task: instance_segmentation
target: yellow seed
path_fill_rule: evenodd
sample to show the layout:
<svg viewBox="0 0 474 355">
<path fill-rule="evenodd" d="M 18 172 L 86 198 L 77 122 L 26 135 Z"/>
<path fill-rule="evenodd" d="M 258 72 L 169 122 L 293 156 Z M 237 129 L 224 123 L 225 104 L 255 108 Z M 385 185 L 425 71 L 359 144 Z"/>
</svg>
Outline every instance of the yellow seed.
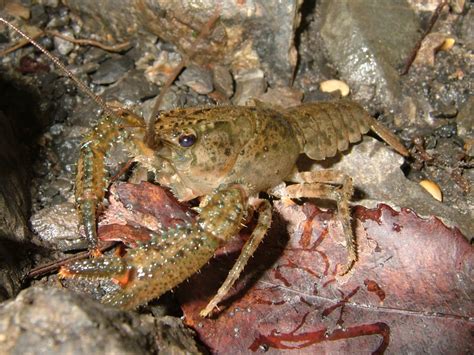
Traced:
<svg viewBox="0 0 474 355">
<path fill-rule="evenodd" d="M 442 192 L 440 188 L 435 182 L 428 180 L 423 180 L 418 183 L 424 188 L 424 189 L 432 195 L 432 197 L 441 202 L 442 202 Z"/>
<path fill-rule="evenodd" d="M 454 45 L 455 43 L 455 39 L 453 38 L 447 37 L 449 38 L 446 38 L 439 49 L 443 51 L 447 51 L 451 49 Z"/>
<path fill-rule="evenodd" d="M 340 91 L 342 97 L 344 97 L 348 95 L 350 91 L 350 89 L 348 85 L 344 82 L 339 80 L 331 79 L 333 80 L 327 80 L 320 83 L 320 89 L 322 92 L 326 92 L 330 93 L 334 92 L 338 90 Z"/>
</svg>

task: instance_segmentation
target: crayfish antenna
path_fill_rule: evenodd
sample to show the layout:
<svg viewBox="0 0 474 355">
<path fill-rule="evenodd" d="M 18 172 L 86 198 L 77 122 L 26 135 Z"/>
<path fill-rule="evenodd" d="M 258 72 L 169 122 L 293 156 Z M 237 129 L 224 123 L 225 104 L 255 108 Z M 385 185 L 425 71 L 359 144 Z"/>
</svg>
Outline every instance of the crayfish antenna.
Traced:
<svg viewBox="0 0 474 355">
<path fill-rule="evenodd" d="M 103 99 L 97 95 L 80 80 L 69 70 L 65 66 L 60 60 L 43 47 L 31 37 L 21 30 L 4 18 L 0 16 L 0 21 L 9 27 L 20 35 L 49 58 L 63 73 L 73 81 L 82 92 L 88 96 L 103 109 L 105 114 L 111 116 L 115 116 L 114 110 L 110 109 Z"/>
</svg>

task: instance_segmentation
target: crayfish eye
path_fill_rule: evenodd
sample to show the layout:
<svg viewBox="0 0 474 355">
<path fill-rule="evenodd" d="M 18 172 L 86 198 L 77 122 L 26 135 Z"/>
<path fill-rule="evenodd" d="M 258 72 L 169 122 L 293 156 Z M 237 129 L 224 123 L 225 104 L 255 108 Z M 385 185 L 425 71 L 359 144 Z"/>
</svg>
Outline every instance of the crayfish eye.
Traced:
<svg viewBox="0 0 474 355">
<path fill-rule="evenodd" d="M 179 137 L 178 141 L 181 146 L 186 148 L 191 146 L 196 142 L 197 138 L 194 134 L 184 134 Z"/>
</svg>

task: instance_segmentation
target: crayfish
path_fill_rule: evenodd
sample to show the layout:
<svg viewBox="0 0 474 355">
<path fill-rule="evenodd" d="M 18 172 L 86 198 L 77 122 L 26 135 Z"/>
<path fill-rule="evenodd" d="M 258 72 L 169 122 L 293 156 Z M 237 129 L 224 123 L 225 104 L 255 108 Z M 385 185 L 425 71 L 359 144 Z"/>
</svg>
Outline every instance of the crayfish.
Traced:
<svg viewBox="0 0 474 355">
<path fill-rule="evenodd" d="M 123 109 L 112 109 L 81 83 L 79 87 L 104 108 L 104 116 L 82 141 L 77 169 L 75 197 L 82 224 L 91 249 L 97 248 L 97 210 L 103 201 L 110 180 L 104 164 L 105 157 L 115 144 L 125 145 L 132 159 L 154 173 L 156 182 L 170 189 L 181 202 L 201 197 L 199 217 L 193 222 L 162 230 L 153 234 L 151 241 L 129 251 L 125 256 L 102 256 L 72 263 L 61 268 L 60 275 L 64 277 L 112 278 L 120 285 L 120 289 L 105 296 L 102 302 L 130 310 L 167 292 L 197 272 L 210 260 L 217 249 L 238 233 L 252 208 L 258 212 L 257 224 L 226 280 L 201 314 L 206 317 L 224 297 L 237 279 L 271 225 L 271 205 L 269 201 L 257 198 L 259 192 L 272 193 L 272 189 L 283 182 L 293 183 L 278 192 L 279 198 L 328 198 L 336 201 L 338 216 L 344 231 L 349 257 L 340 274 L 347 273 L 357 260 L 357 249 L 350 223 L 349 201 L 353 192 L 352 179 L 340 172 L 329 170 L 299 173 L 296 169 L 296 162 L 301 153 L 312 159 L 323 160 L 347 149 L 371 129 L 402 155 L 408 155 L 407 151 L 394 135 L 356 103 L 347 101 L 309 103 L 286 109 L 273 107 L 257 102 L 255 106 L 225 106 L 178 109 L 160 113 L 148 126 L 143 118 Z M 67 75 L 78 80 L 55 60 Z"/>
</svg>

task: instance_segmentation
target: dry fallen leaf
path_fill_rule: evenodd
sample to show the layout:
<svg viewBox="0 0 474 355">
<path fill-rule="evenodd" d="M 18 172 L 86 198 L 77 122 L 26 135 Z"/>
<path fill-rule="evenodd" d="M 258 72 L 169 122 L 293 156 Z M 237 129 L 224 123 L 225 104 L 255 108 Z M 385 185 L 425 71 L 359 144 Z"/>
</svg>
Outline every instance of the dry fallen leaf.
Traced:
<svg viewBox="0 0 474 355">
<path fill-rule="evenodd" d="M 337 264 L 345 264 L 347 255 L 340 227 L 332 213 L 320 211 L 313 203 L 288 206 L 276 200 L 273 226 L 232 291 L 221 304 L 213 319 L 201 319 L 198 314 L 218 289 L 239 253 L 236 247 L 223 249 L 202 271 L 177 290 L 185 315 L 185 322 L 196 330 L 201 340 L 214 353 L 259 351 L 268 353 L 295 350 L 305 353 L 367 352 L 382 353 L 387 350 L 392 353 L 422 352 L 431 353 L 472 353 L 474 328 L 473 273 L 474 254 L 471 246 L 456 228 L 448 228 L 436 218 L 422 219 L 409 210 L 395 211 L 384 204 L 372 210 L 361 207 L 353 208 L 353 219 L 359 246 L 359 259 L 350 274 L 343 277 L 336 276 Z M 103 225 L 100 230 L 109 238 L 116 239 L 126 230 L 132 240 L 146 236 L 146 227 L 139 224 L 175 223 L 181 219 L 191 218 L 188 208 L 181 205 L 159 187 L 146 183 L 138 185 L 119 184 L 117 198 L 128 207 L 121 224 Z M 117 218 L 119 208 L 112 203 L 111 213 Z"/>
</svg>

